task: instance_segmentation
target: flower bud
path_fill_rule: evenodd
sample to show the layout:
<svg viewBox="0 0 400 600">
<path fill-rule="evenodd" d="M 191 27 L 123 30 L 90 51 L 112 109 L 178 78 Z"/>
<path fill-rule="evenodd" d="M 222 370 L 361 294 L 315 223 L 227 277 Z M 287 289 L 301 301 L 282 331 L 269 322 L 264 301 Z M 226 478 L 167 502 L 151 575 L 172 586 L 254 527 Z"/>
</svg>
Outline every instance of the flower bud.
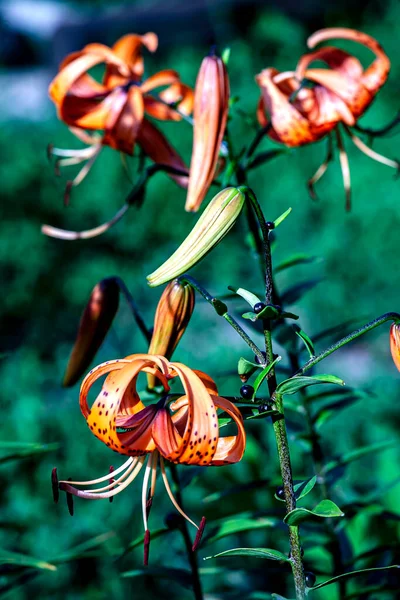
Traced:
<svg viewBox="0 0 400 600">
<path fill-rule="evenodd" d="M 111 325 L 118 308 L 119 302 L 119 286 L 115 279 L 111 278 L 107 278 L 99 282 L 94 288 L 82 315 L 76 340 L 70 356 L 64 377 L 63 384 L 66 387 L 72 386 L 84 374 L 102 343 Z"/>
<path fill-rule="evenodd" d="M 390 348 L 393 360 L 398 370 L 400 371 L 400 323 L 392 323 L 390 331 Z"/>
<path fill-rule="evenodd" d="M 233 226 L 242 209 L 245 199 L 244 193 L 237 188 L 231 187 L 220 191 L 211 201 L 187 237 L 171 257 L 155 271 L 147 277 L 149 285 L 154 287 L 166 282 L 184 273 L 197 263 L 220 242 Z"/>
<path fill-rule="evenodd" d="M 170 359 L 188 324 L 194 308 L 195 300 L 195 294 L 194 290 L 190 285 L 181 283 L 176 279 L 167 285 L 162 295 L 158 304 L 155 316 L 153 333 L 148 351 L 149 354 L 156 355 L 160 355 Z M 157 379 L 151 374 L 147 374 L 148 386 L 151 390 L 155 385 Z"/>
<path fill-rule="evenodd" d="M 189 179 L 188 193 L 185 207 L 187 211 L 197 211 L 213 180 L 217 166 L 219 153 L 225 131 L 229 106 L 229 82 L 225 64 L 219 56 L 206 56 L 202 62 L 198 75 L 195 88 L 194 110 L 193 147 Z"/>
</svg>

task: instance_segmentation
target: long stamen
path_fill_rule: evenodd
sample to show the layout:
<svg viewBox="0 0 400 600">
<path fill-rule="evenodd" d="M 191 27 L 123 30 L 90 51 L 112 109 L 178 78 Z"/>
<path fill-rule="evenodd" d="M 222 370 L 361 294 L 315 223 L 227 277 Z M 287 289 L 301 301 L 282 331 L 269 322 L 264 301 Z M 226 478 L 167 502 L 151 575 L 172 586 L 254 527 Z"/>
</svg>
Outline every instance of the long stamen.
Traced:
<svg viewBox="0 0 400 600">
<path fill-rule="evenodd" d="M 49 154 L 55 156 L 69 158 L 74 158 L 83 160 L 90 159 L 98 150 L 98 146 L 99 145 L 95 144 L 88 147 L 80 149 L 65 149 L 57 148 L 53 147 L 49 148 Z"/>
<path fill-rule="evenodd" d="M 73 187 L 78 186 L 84 179 L 87 175 L 91 169 L 94 163 L 98 157 L 102 148 L 101 144 L 98 147 L 94 146 L 93 154 L 79 172 L 73 181 Z"/>
<path fill-rule="evenodd" d="M 47 225 L 43 225 L 41 228 L 41 232 L 47 236 L 65 240 L 89 239 L 101 235 L 109 229 L 120 220 L 121 220 L 129 208 L 129 204 L 125 204 L 116 214 L 114 217 L 107 222 L 93 229 L 81 231 L 74 231 L 61 229 Z"/>
<path fill-rule="evenodd" d="M 110 485 L 114 485 L 115 484 L 115 480 L 114 477 L 111 477 L 109 481 Z M 109 469 L 109 473 L 112 474 L 114 473 L 114 467 L 111 465 Z M 112 497 L 108 499 L 111 504 L 113 501 L 113 497 Z"/>
<path fill-rule="evenodd" d="M 326 172 L 331 161 L 333 157 L 333 147 L 331 134 L 328 139 L 328 149 L 326 157 L 323 163 L 319 166 L 317 170 L 312 177 L 308 180 L 307 184 L 310 195 L 314 201 L 317 197 L 314 189 L 314 185 L 321 179 Z"/>
<path fill-rule="evenodd" d="M 174 505 L 178 512 L 197 529 L 199 528 L 186 514 L 181 508 L 178 504 L 173 494 L 169 484 L 165 470 L 164 458 L 160 455 L 160 463 L 162 476 L 165 487 L 173 505 Z"/>
<path fill-rule="evenodd" d="M 345 191 L 346 199 L 346 210 L 350 212 L 351 206 L 351 185 L 350 170 L 348 158 L 343 142 L 343 141 L 338 128 L 335 129 L 336 136 L 339 152 L 339 157 L 342 173 L 344 187 Z"/>
<path fill-rule="evenodd" d="M 355 146 L 362 152 L 372 159 L 376 161 L 386 165 L 398 171 L 400 168 L 400 164 L 398 161 L 390 159 L 378 153 L 370 148 L 358 137 L 349 129 L 346 126 L 346 130 Z"/>
<path fill-rule="evenodd" d="M 122 491 L 136 478 L 142 467 L 144 463 L 146 458 L 145 456 L 142 456 L 137 459 L 135 466 L 127 479 L 118 487 L 110 491 L 105 492 L 101 493 L 90 492 L 79 490 L 70 485 L 69 486 L 69 482 L 60 482 L 60 489 L 76 496 L 81 497 L 87 499 L 104 499 L 118 494 Z"/>
<path fill-rule="evenodd" d="M 147 512 L 147 493 L 149 480 L 152 469 L 152 461 L 153 459 L 152 454 L 149 454 L 142 486 L 142 506 L 143 522 L 145 531 L 149 530 L 148 529 Z"/>
<path fill-rule="evenodd" d="M 82 491 L 87 492 L 96 493 L 102 492 L 116 488 L 128 477 L 137 464 L 137 459 L 135 459 L 124 473 L 117 479 L 113 478 L 113 482 L 109 481 L 109 484 L 101 488 L 97 488 L 93 490 L 91 489 L 86 489 Z"/>
<path fill-rule="evenodd" d="M 109 479 L 109 475 L 106 475 L 99 478 L 93 480 L 83 481 L 69 481 L 68 483 L 75 485 L 92 485 L 106 481 Z M 132 463 L 134 459 L 130 456 L 127 461 L 126 461 L 112 473 L 114 477 L 124 470 L 126 468 Z"/>
</svg>

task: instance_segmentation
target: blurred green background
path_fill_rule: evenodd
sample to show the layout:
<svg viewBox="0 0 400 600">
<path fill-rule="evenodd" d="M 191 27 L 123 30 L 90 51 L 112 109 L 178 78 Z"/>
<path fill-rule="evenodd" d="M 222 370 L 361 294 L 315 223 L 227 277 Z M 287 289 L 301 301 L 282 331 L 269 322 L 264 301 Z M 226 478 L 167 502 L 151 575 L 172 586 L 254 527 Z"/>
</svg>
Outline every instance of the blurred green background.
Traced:
<svg viewBox="0 0 400 600">
<path fill-rule="evenodd" d="M 56 444 L 58 449 L 22 458 L 15 457 L 22 447 L 1 446 L 1 556 L 14 551 L 49 562 L 96 535 L 108 534 L 101 545 L 51 571 L 4 564 L 0 571 L 0 596 L 18 599 L 37 597 L 48 599 L 192 598 L 190 586 L 155 576 L 121 577 L 141 567 L 141 546 L 123 558 L 117 558 L 142 531 L 140 501 L 141 477 L 112 503 L 76 501 L 74 518 L 70 518 L 63 499 L 54 506 L 49 481 L 52 467 L 58 465 L 60 476 L 87 479 L 105 474 L 111 461 L 117 467 L 121 462 L 90 434 L 78 408 L 78 386 L 64 390 L 60 384 L 83 307 L 94 285 L 102 278 L 116 274 L 124 279 L 150 325 L 161 290 L 147 288 L 145 276 L 167 258 L 189 231 L 198 216 L 184 212 L 185 192 L 161 173 L 152 178 L 142 209 L 132 208 L 122 222 L 98 239 L 71 242 L 49 239 L 39 232 L 43 223 L 81 231 L 107 221 L 121 207 L 132 186 L 116 153 L 106 148 L 85 181 L 73 192 L 69 208 L 62 207 L 65 173 L 57 180 L 45 156 L 48 142 L 65 149 L 77 144 L 65 126 L 58 122 L 46 89 L 64 55 L 94 40 L 111 44 L 124 33 L 155 31 L 161 40 L 157 53 L 145 56 L 147 74 L 166 68 L 176 69 L 184 82 L 194 86 L 197 69 L 210 44 L 231 48 L 229 67 L 232 94 L 240 99 L 235 106 L 253 119 L 259 92 L 253 76 L 267 66 L 289 71 L 306 48 L 306 37 L 322 26 L 351 26 L 367 32 L 381 41 L 392 62 L 390 78 L 361 123 L 376 128 L 392 120 L 399 108 L 400 58 L 398 48 L 399 5 L 396 1 L 360 3 L 287 2 L 168 2 L 144 1 L 120 3 L 4 2 L 0 4 L 1 91 L 0 166 L 2 225 L 0 252 L 3 277 L 1 373 L 2 405 L 1 434 L 2 442 Z M 336 160 L 317 187 L 318 202 L 309 199 L 305 183 L 325 156 L 325 141 L 281 156 L 251 172 L 249 181 L 271 221 L 290 206 L 294 211 L 277 232 L 274 253 L 275 265 L 297 252 L 319 257 L 319 261 L 284 271 L 276 279 L 280 292 L 313 278 L 321 281 L 290 306 L 309 336 L 352 319 L 357 323 L 399 308 L 399 185 L 390 169 L 367 158 L 347 141 L 353 189 L 353 210 L 346 215 L 340 168 Z M 399 440 L 398 374 L 390 358 L 387 324 L 331 357 L 316 370 L 341 376 L 348 385 L 369 392 L 370 396 L 331 417 L 320 430 L 326 459 L 380 440 Z M 187 468 L 195 478 L 184 491 L 186 507 L 192 518 L 222 519 L 245 511 L 282 517 L 283 508 L 272 496 L 280 478 L 270 421 L 251 423 L 245 457 L 239 465 L 197 472 Z M 376 490 L 389 519 L 373 508 L 350 516 L 344 527 L 355 555 L 382 545 L 382 551 L 362 566 L 384 565 L 398 560 L 399 486 L 389 486 L 399 475 L 399 451 L 394 448 L 355 461 L 332 487 L 331 498 L 341 506 Z M 233 547 L 268 546 L 288 552 L 285 528 L 268 528 L 223 538 L 199 551 L 206 600 L 270 597 L 253 595 L 258 591 L 292 594 L 284 567 L 249 558 L 203 562 L 202 558 Z M 239 357 L 253 358 L 233 331 L 199 298 L 192 321 L 175 355 L 178 359 L 215 377 L 223 394 L 237 394 L 241 384 L 235 372 Z M 228 284 L 262 293 L 257 261 L 247 243 L 244 218 L 221 244 L 192 274 L 215 295 L 226 295 Z M 95 362 L 147 350 L 123 299 L 118 317 Z M 188 568 L 180 532 L 173 531 L 151 543 L 151 567 Z M 304 532 L 305 562 L 323 581 L 333 569 L 328 554 L 314 549 L 324 528 L 314 527 Z M 290 427 L 295 477 L 301 479 L 313 474 L 310 455 L 298 436 L 299 418 Z M 233 110 L 229 131 L 236 151 L 249 143 L 254 133 L 238 110 Z M 191 129 L 185 122 L 161 127 L 190 163 Z M 150 522 L 152 530 L 161 527 L 172 507 L 160 484 Z M 348 584 L 353 598 L 396 598 L 395 590 L 361 595 L 359 589 L 393 579 L 382 577 Z M 214 499 L 210 494 L 262 478 L 270 482 L 247 492 Z M 375 150 L 399 159 L 399 137 L 390 136 L 374 142 Z M 334 600 L 338 591 L 331 587 L 311 597 Z M 239 300 L 229 302 L 234 314 L 240 315 L 246 306 Z M 359 56 L 369 61 L 369 53 L 360 49 Z M 274 147 L 265 139 L 261 149 Z M 129 160 L 134 174 L 136 158 Z"/>
</svg>

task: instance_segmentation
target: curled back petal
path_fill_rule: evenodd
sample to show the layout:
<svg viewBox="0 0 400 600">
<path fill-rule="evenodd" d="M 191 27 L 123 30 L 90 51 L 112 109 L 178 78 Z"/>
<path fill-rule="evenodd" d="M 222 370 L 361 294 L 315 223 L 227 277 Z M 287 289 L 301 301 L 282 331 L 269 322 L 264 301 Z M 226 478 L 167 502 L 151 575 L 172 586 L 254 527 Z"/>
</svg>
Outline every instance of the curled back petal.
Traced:
<svg viewBox="0 0 400 600">
<path fill-rule="evenodd" d="M 156 73 L 147 79 L 142 83 L 140 87 L 143 94 L 147 93 L 159 87 L 170 85 L 174 83 L 179 82 L 179 75 L 176 71 L 171 69 L 166 69 L 168 70 L 163 70 Z"/>
<path fill-rule="evenodd" d="M 161 164 L 187 172 L 187 167 L 178 153 L 172 146 L 158 128 L 153 125 L 150 121 L 144 118 L 141 124 L 137 137 L 137 141 L 148 156 L 157 164 Z M 177 175 L 172 174 L 168 175 L 181 187 L 187 187 L 188 177 L 184 175 Z"/>
<path fill-rule="evenodd" d="M 135 143 L 142 124 L 144 113 L 143 97 L 138 87 L 132 85 L 126 93 L 123 89 L 114 91 L 116 95 L 114 101 L 110 109 L 110 114 L 105 126 L 105 133 L 103 143 L 123 152 L 129 154 L 133 154 Z"/>
<path fill-rule="evenodd" d="M 167 408 L 163 408 L 158 411 L 153 423 L 152 432 L 154 442 L 157 448 L 164 458 L 172 462 L 176 461 L 180 454 L 182 446 L 182 437 L 176 424 L 173 420 Z"/>
<path fill-rule="evenodd" d="M 211 465 L 216 466 L 235 463 L 241 460 L 245 449 L 246 436 L 242 416 L 238 408 L 229 401 L 221 397 L 213 396 L 213 400 L 216 407 L 222 409 L 233 419 L 237 426 L 238 432 L 236 436 L 219 437 L 216 451 L 213 459 Z"/>
<path fill-rule="evenodd" d="M 142 36 L 135 34 L 128 34 L 122 37 L 113 45 L 112 50 L 115 55 L 128 65 L 132 74 L 136 76 L 138 81 L 143 74 L 144 70 L 143 58 L 141 52 L 143 45 L 149 52 L 155 52 L 158 45 L 158 38 L 156 34 L 149 32 Z M 106 71 L 104 78 L 104 84 L 110 87 L 124 83 L 123 79 L 117 70 L 112 65 L 108 65 Z"/>
<path fill-rule="evenodd" d="M 84 74 L 90 69 L 103 62 L 103 58 L 100 56 L 95 54 L 91 55 L 78 53 L 78 57 L 66 64 L 51 82 L 49 88 L 49 95 L 56 105 L 60 105 L 63 101 L 65 97 L 69 92 L 72 85 Z M 93 93 L 98 93 L 105 90 L 96 83 L 90 78 L 85 80 L 85 86 L 93 86 Z"/>
</svg>

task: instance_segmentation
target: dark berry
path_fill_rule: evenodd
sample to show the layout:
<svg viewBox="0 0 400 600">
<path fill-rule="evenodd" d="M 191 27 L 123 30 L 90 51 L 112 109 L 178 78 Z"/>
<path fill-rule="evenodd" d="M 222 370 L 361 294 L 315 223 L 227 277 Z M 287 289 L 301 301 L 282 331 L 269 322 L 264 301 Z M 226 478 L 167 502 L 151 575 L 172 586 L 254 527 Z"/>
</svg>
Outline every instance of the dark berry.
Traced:
<svg viewBox="0 0 400 600">
<path fill-rule="evenodd" d="M 261 302 L 259 302 L 254 305 L 253 309 L 256 314 L 258 314 L 266 307 L 265 303 Z"/>
<path fill-rule="evenodd" d="M 305 573 L 305 581 L 308 588 L 312 588 L 315 585 L 316 581 L 316 577 L 314 573 L 310 571 L 306 572 Z"/>
<path fill-rule="evenodd" d="M 254 388 L 250 385 L 243 385 L 240 389 L 240 395 L 245 399 L 251 399 L 253 396 L 254 392 Z"/>
<path fill-rule="evenodd" d="M 274 222 L 270 221 L 267 221 L 265 224 L 267 228 L 271 230 L 275 228 L 275 226 Z"/>
<path fill-rule="evenodd" d="M 285 494 L 283 486 L 279 486 L 276 490 L 276 495 L 279 499 L 284 500 L 285 498 Z"/>
<path fill-rule="evenodd" d="M 269 402 L 264 402 L 266 403 L 263 403 L 258 406 L 258 410 L 259 414 L 261 414 L 267 411 L 271 410 L 272 406 L 273 405 Z"/>
</svg>

